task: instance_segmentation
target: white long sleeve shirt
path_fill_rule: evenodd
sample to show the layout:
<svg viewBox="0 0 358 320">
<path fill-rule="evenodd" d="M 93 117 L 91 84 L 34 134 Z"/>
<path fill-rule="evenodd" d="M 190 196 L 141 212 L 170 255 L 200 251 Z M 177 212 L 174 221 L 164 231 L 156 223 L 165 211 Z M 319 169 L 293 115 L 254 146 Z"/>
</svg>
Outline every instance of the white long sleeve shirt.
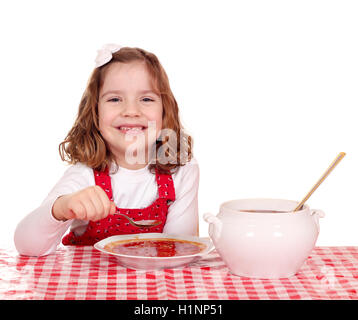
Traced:
<svg viewBox="0 0 358 320">
<path fill-rule="evenodd" d="M 32 256 L 40 256 L 49 254 L 55 251 L 65 233 L 69 228 L 77 235 L 81 235 L 86 229 L 88 221 L 72 219 L 63 222 L 55 219 L 52 214 L 52 208 L 56 199 L 60 196 L 78 191 L 95 184 L 93 170 L 80 162 L 69 167 L 38 208 L 32 211 L 20 221 L 16 228 L 14 236 L 15 247 L 20 254 Z M 172 174 L 176 197 L 175 201 L 169 206 L 167 218 L 163 231 L 164 233 L 175 234 L 198 235 L 198 203 L 199 169 L 196 159 L 193 159 Z M 110 173 L 114 202 L 118 208 L 144 208 L 152 204 L 158 196 L 157 184 L 155 179 L 155 175 L 150 172 L 147 167 L 137 170 L 131 170 L 120 167 L 116 173 Z"/>
</svg>

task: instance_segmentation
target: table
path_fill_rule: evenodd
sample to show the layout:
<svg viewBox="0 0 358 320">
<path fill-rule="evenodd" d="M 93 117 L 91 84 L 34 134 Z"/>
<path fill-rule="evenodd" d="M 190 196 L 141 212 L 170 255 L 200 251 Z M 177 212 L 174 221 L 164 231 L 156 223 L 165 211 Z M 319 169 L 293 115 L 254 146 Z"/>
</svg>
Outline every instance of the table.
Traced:
<svg viewBox="0 0 358 320">
<path fill-rule="evenodd" d="M 358 247 L 316 247 L 304 264 L 297 275 L 292 277 L 272 280 L 254 279 L 232 275 L 215 250 L 204 258 L 186 267 L 153 271 L 148 271 L 128 269 L 118 265 L 117 260 L 112 256 L 107 255 L 96 250 L 92 247 L 63 247 L 58 249 L 55 254 L 36 258 L 18 255 L 16 251 L 0 249 L 0 299 L 53 300 L 65 299 L 78 300 L 97 299 L 101 300 L 120 299 L 142 299 L 146 300 L 159 299 L 165 300 L 214 299 L 220 300 L 243 299 L 288 299 L 351 299 L 358 300 Z"/>
</svg>

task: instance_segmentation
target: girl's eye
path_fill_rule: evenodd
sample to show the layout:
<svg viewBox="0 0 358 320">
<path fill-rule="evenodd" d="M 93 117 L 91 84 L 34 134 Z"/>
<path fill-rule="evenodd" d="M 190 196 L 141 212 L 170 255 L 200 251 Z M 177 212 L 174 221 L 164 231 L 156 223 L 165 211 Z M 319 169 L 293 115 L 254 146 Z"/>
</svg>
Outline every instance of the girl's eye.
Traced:
<svg viewBox="0 0 358 320">
<path fill-rule="evenodd" d="M 112 98 L 107 101 L 111 102 L 118 102 L 119 100 L 119 98 Z"/>
<path fill-rule="evenodd" d="M 146 102 L 150 102 L 155 100 L 148 98 L 144 98 L 142 99 Z"/>
<path fill-rule="evenodd" d="M 112 98 L 107 101 L 109 102 L 118 102 L 121 100 L 118 98 Z M 142 100 L 145 102 L 153 102 L 154 100 L 150 98 L 143 98 Z"/>
</svg>

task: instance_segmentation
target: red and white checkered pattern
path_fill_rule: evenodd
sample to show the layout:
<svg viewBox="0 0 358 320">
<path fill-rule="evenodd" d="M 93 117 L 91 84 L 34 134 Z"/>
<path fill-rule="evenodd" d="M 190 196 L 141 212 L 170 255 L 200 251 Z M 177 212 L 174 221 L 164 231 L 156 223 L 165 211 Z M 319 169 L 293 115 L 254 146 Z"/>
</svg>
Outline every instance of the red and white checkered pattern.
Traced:
<svg viewBox="0 0 358 320">
<path fill-rule="evenodd" d="M 143 271 L 127 269 L 117 264 L 117 260 L 113 256 L 108 256 L 90 247 L 67 247 L 58 249 L 56 253 L 40 258 L 20 256 L 14 251 L 0 249 L 0 299 L 160 299 L 319 299 L 353 299 L 358 300 L 358 247 L 316 247 L 296 276 L 274 280 L 255 279 L 233 276 L 215 251 L 209 254 L 206 258 L 186 267 L 182 268 L 153 271 Z"/>
</svg>

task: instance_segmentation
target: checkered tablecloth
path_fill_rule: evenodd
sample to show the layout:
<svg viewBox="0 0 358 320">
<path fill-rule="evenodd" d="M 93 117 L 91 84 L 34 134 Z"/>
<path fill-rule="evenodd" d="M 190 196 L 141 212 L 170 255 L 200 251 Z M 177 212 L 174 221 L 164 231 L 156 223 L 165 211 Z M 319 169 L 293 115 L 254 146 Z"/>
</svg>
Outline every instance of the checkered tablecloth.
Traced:
<svg viewBox="0 0 358 320">
<path fill-rule="evenodd" d="M 91 247 L 65 247 L 57 250 L 56 254 L 37 258 L 18 255 L 14 250 L 0 250 L 0 299 L 158 299 L 205 299 L 353 299 L 358 300 L 358 247 L 316 247 L 300 270 L 298 274 L 292 277 L 272 280 L 254 279 L 232 275 L 217 253 L 213 251 L 204 258 L 186 267 L 153 271 L 132 270 L 120 266 L 115 258 L 104 254 Z"/>
</svg>

